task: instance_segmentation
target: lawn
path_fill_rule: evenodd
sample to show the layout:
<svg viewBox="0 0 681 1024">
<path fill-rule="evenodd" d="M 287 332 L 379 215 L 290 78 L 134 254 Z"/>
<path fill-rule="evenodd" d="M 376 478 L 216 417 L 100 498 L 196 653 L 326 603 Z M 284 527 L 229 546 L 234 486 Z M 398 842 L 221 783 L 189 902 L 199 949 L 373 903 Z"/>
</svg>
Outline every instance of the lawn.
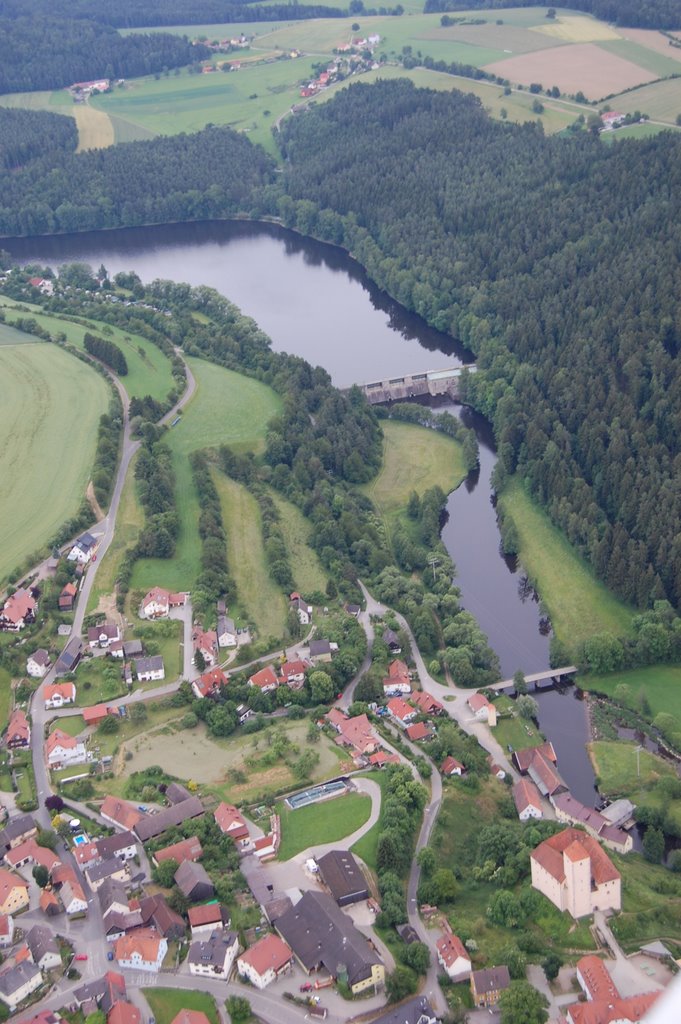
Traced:
<svg viewBox="0 0 681 1024">
<path fill-rule="evenodd" d="M 664 941 L 674 940 L 679 947 L 675 955 L 681 954 L 681 878 L 664 867 L 650 864 L 639 854 L 633 852 L 625 856 L 610 854 L 622 877 L 622 910 L 611 922 L 612 930 L 627 953 L 636 951 L 642 943 L 660 938 Z"/>
<path fill-rule="evenodd" d="M 378 820 L 370 830 L 353 845 L 352 850 L 375 874 L 377 868 L 377 853 L 378 841 L 383 825 L 383 811 L 388 782 L 388 775 L 381 771 L 367 773 L 364 777 L 369 778 L 381 787 L 381 808 Z"/>
<path fill-rule="evenodd" d="M 668 131 L 672 130 L 678 132 L 680 128 L 659 124 L 655 124 L 645 121 L 645 122 L 627 126 L 606 133 L 602 136 L 603 140 L 609 143 L 613 143 L 627 138 L 640 139 L 648 138 L 658 134 L 663 131 Z M 681 95 L 679 99 L 681 106 Z"/>
<path fill-rule="evenodd" d="M 649 718 L 651 722 L 659 712 L 669 713 L 678 719 L 681 732 L 681 665 L 660 665 L 613 673 L 602 676 L 588 674 L 580 678 L 580 685 L 583 689 L 613 696 L 617 686 L 622 684 L 628 685 L 632 701 L 643 688 L 651 710 Z"/>
<path fill-rule="evenodd" d="M 52 344 L 34 343 L 0 346 L 0 436 L 13 440 L 0 448 L 0 535 L 3 539 L 0 555 L 0 580 L 5 579 L 13 569 L 46 544 L 65 521 L 75 513 L 84 497 L 93 461 L 99 417 L 108 410 L 109 392 L 105 381 L 89 367 Z"/>
<path fill-rule="evenodd" d="M 316 591 L 326 591 L 327 577 L 316 553 L 309 545 L 312 526 L 297 507 L 283 498 L 276 492 L 269 491 L 281 517 L 281 527 L 293 572 L 297 590 L 304 594 Z"/>
<path fill-rule="evenodd" d="M 604 585 L 597 581 L 589 566 L 576 552 L 559 529 L 552 525 L 548 517 L 529 497 L 519 481 L 513 478 L 505 487 L 499 498 L 500 509 L 515 523 L 520 543 L 519 559 L 537 588 L 543 605 L 547 608 L 555 634 L 575 654 L 586 639 L 597 633 L 609 632 L 619 636 L 629 633 L 633 611 L 617 599 Z"/>
<path fill-rule="evenodd" d="M 76 677 L 76 706 L 81 707 L 88 707 L 124 696 L 127 692 L 127 688 L 122 676 L 122 670 L 123 666 L 120 660 L 103 656 L 84 659 L 77 668 Z"/>
<path fill-rule="evenodd" d="M 144 522 L 144 513 L 137 499 L 134 475 L 135 458 L 128 470 L 116 518 L 116 527 L 112 542 L 99 566 L 88 604 L 88 615 L 98 609 L 102 597 L 109 597 L 113 595 L 117 575 L 123 558 L 127 550 L 134 547 Z M 106 612 L 107 608 L 103 605 L 100 610 Z"/>
<path fill-rule="evenodd" d="M 188 362 L 196 380 L 196 391 L 183 413 L 181 420 L 167 435 L 176 476 L 177 513 L 181 522 L 175 557 L 171 559 L 147 559 L 136 562 L 131 588 L 145 591 L 155 585 L 175 590 L 191 589 L 200 567 L 201 545 L 198 533 L 199 505 L 187 456 L 193 451 L 226 444 L 238 451 L 260 451 L 264 446 L 267 423 L 281 408 L 281 400 L 270 388 L 257 381 L 200 359 L 190 358 Z"/>
<path fill-rule="evenodd" d="M 239 596 L 238 603 L 243 618 L 255 625 L 260 638 L 280 638 L 284 632 L 288 608 L 286 599 L 280 586 L 271 578 L 265 555 L 260 511 L 256 500 L 244 486 L 218 472 L 214 472 L 214 480 L 220 497 L 223 521 L 227 537 L 227 551 L 230 573 L 234 578 Z"/>
<path fill-rule="evenodd" d="M 170 360 L 157 346 L 147 339 L 137 335 L 132 335 L 118 328 L 95 321 L 89 321 L 88 326 L 83 326 L 57 316 L 33 312 L 32 317 L 54 336 L 61 332 L 65 334 L 68 342 L 84 351 L 84 335 L 88 332 L 102 335 L 117 344 L 124 354 L 128 365 L 128 374 L 121 381 L 130 397 L 141 397 L 147 394 L 160 401 L 164 400 L 174 384 Z M 106 334 L 102 333 L 106 327 Z"/>
<path fill-rule="evenodd" d="M 86 728 L 84 720 L 82 715 L 76 714 L 63 717 L 59 717 L 53 720 L 49 731 L 52 732 L 56 729 L 59 729 L 70 736 L 75 737 L 84 732 Z"/>
<path fill-rule="evenodd" d="M 527 720 L 517 715 L 515 702 L 507 697 L 501 697 L 494 702 L 500 716 L 497 721 L 497 725 L 494 730 L 494 738 L 501 744 L 502 748 L 506 750 L 509 744 L 516 750 L 540 745 L 544 739 L 532 720 Z M 503 712 L 511 713 L 513 717 L 501 717 Z"/>
<path fill-rule="evenodd" d="M 461 445 L 442 434 L 426 428 L 394 421 L 383 421 L 382 426 L 384 434 L 383 461 L 381 469 L 373 481 L 361 488 L 384 515 L 390 518 L 405 509 L 411 492 L 415 491 L 420 495 L 433 486 L 439 485 L 446 494 L 456 488 L 467 475 L 463 459 Z"/>
<path fill-rule="evenodd" d="M 11 706 L 11 676 L 7 669 L 0 667 L 0 732 L 4 731 L 8 723 Z"/>
<path fill-rule="evenodd" d="M 292 811 L 282 802 L 276 807 L 281 819 L 281 843 L 278 854 L 278 860 L 286 861 L 310 847 L 340 840 L 352 834 L 368 820 L 371 812 L 371 801 L 368 796 L 356 793 L 350 793 L 325 802 L 310 805 Z"/>
<path fill-rule="evenodd" d="M 637 744 L 620 740 L 614 741 L 598 740 L 587 745 L 594 769 L 599 781 L 598 788 L 602 795 L 614 798 L 622 796 L 630 797 L 634 792 L 654 785 L 661 777 L 677 775 L 672 764 L 644 749 L 637 752 Z M 637 763 L 640 756 L 640 776 Z"/>
<path fill-rule="evenodd" d="M 182 1009 L 204 1012 L 211 1024 L 219 1024 L 219 1018 L 213 997 L 204 992 L 153 987 L 142 990 L 157 1024 L 170 1024 Z"/>
<path fill-rule="evenodd" d="M 183 621 L 172 619 L 167 619 L 153 622 L 137 622 L 134 626 L 132 632 L 134 636 L 143 640 L 145 647 L 145 653 L 159 654 L 163 657 L 165 669 L 165 682 L 173 681 L 183 674 L 183 653 L 180 645 L 183 638 Z M 146 683 L 136 683 L 136 688 L 147 689 L 152 689 L 162 684 L 156 681 L 151 681 Z"/>
</svg>

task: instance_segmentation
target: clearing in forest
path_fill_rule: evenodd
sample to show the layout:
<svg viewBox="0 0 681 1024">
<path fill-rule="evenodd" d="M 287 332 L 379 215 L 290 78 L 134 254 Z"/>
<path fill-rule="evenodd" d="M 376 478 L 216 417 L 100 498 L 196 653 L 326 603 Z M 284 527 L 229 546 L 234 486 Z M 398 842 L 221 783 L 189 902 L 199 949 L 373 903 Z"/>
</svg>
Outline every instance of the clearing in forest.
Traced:
<svg viewBox="0 0 681 1024">
<path fill-rule="evenodd" d="M 106 113 L 93 107 L 89 104 L 76 104 L 72 112 L 77 124 L 79 138 L 77 152 L 96 149 L 106 148 L 114 144 L 115 139 L 113 124 Z"/>
<path fill-rule="evenodd" d="M 46 544 L 63 523 L 76 512 L 85 494 L 94 459 L 98 419 L 108 409 L 109 393 L 106 383 L 92 368 L 53 345 L 42 343 L 10 344 L 0 345 L 0 436 L 12 441 L 0 447 L 0 537 L 0 579 L 5 579 L 8 573 L 32 553 Z M 11 337 L 7 328 L 2 327 L 3 338 Z"/>
</svg>

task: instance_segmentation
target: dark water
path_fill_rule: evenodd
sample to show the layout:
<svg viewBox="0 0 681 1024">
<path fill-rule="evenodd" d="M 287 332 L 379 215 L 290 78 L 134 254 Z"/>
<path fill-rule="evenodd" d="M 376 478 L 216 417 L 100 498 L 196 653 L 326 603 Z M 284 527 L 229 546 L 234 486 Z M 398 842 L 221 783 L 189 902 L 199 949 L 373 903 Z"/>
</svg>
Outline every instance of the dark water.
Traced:
<svg viewBox="0 0 681 1024">
<path fill-rule="evenodd" d="M 558 770 L 574 797 L 591 808 L 596 805 L 598 794 L 594 784 L 594 772 L 585 745 L 589 739 L 589 733 L 586 703 L 578 698 L 578 692 L 573 685 L 562 689 L 533 695 L 539 706 L 538 722 L 541 730 L 552 743 L 556 752 Z"/>
<path fill-rule="evenodd" d="M 354 261 L 339 249 L 306 239 L 273 225 L 242 223 L 217 223 L 170 226 L 6 242 L 2 244 L 19 259 L 55 265 L 70 261 L 86 261 L 96 268 L 103 263 L 111 274 L 132 269 L 146 282 L 159 278 L 213 286 L 234 302 L 269 334 L 275 350 L 293 352 L 325 367 L 339 386 L 472 361 L 472 355 L 446 335 L 436 331 L 381 292 Z M 549 667 L 548 636 L 542 635 L 538 602 L 525 583 L 514 561 L 501 555 L 489 480 L 496 459 L 490 424 L 470 410 L 454 407 L 466 424 L 474 428 L 480 442 L 481 466 L 448 500 L 449 519 L 442 536 L 457 566 L 464 605 L 475 615 L 500 658 L 503 678 L 509 678 L 518 667 L 529 673 Z"/>
</svg>

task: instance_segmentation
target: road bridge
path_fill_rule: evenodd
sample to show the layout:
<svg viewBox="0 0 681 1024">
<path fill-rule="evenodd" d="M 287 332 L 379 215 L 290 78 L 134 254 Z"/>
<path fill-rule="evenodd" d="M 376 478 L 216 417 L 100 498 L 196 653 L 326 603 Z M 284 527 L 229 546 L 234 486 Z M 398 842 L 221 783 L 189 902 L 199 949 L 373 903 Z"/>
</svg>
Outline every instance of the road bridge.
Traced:
<svg viewBox="0 0 681 1024">
<path fill-rule="evenodd" d="M 540 672 L 524 675 L 525 684 L 537 683 L 546 680 L 552 680 L 557 682 L 566 677 L 574 675 L 578 672 L 577 666 L 571 665 L 559 668 L 555 668 Z M 515 680 L 511 678 L 493 685 L 493 689 L 500 689 L 515 686 Z"/>
</svg>

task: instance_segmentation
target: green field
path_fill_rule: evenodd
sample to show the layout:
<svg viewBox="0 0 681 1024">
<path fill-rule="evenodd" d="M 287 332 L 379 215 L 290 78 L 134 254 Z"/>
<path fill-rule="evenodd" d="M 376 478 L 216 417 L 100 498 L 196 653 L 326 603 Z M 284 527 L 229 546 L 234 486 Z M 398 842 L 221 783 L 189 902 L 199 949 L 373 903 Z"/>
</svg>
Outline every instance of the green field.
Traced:
<svg viewBox="0 0 681 1024">
<path fill-rule="evenodd" d="M 287 617 L 287 604 L 283 591 L 271 578 L 267 564 L 263 541 L 261 516 L 257 501 L 244 486 L 216 472 L 213 477 L 220 496 L 223 521 L 227 537 L 227 550 L 229 569 L 236 583 L 239 607 L 243 618 L 255 625 L 260 638 L 279 638 L 283 635 Z"/>
<path fill-rule="evenodd" d="M 87 611 L 88 615 L 97 610 L 101 597 L 113 594 L 116 579 L 121 562 L 126 551 L 135 545 L 144 522 L 144 512 L 137 499 L 134 475 L 135 459 L 133 459 L 128 470 L 116 518 L 116 525 L 114 537 L 99 566 L 90 595 Z M 106 612 L 107 608 L 103 607 L 98 610 Z"/>
<path fill-rule="evenodd" d="M 405 509 L 411 492 L 415 491 L 420 495 L 433 486 L 439 485 L 446 494 L 456 488 L 467 475 L 463 460 L 461 446 L 455 441 L 438 432 L 425 428 L 395 421 L 383 421 L 382 426 L 384 437 L 383 464 L 375 480 L 361 488 L 378 508 L 384 516 L 392 517 Z"/>
<path fill-rule="evenodd" d="M 84 334 L 90 332 L 105 337 L 116 343 L 124 353 L 128 367 L 128 374 L 121 381 L 130 397 L 141 397 L 148 394 L 160 401 L 164 400 L 174 384 L 170 360 L 150 341 L 137 335 L 131 335 L 116 327 L 112 327 L 93 320 L 85 327 L 62 318 L 40 313 L 32 313 L 32 317 L 42 327 L 55 336 L 61 332 L 66 335 L 67 341 L 84 351 Z M 8 313 L 10 320 L 13 316 L 11 309 Z M 107 332 L 103 335 L 103 327 L 107 327 Z"/>
<path fill-rule="evenodd" d="M 672 57 L 656 51 L 633 41 L 624 39 L 598 42 L 599 48 L 603 49 L 654 73 L 661 78 L 668 76 L 679 74 L 681 70 L 679 62 Z"/>
<path fill-rule="evenodd" d="M 514 701 L 503 695 L 494 702 L 500 716 L 497 721 L 497 725 L 494 730 L 495 738 L 501 745 L 505 750 L 509 744 L 516 750 L 540 745 L 544 739 L 532 720 L 526 720 L 516 713 Z M 513 715 L 511 717 L 501 717 L 504 713 Z"/>
<path fill-rule="evenodd" d="M 663 81 L 644 86 L 633 91 L 610 98 L 609 103 L 613 110 L 633 110 L 637 109 L 649 115 L 651 119 L 674 124 L 677 116 L 681 113 L 681 79 Z"/>
<path fill-rule="evenodd" d="M 0 450 L 0 535 L 3 539 L 0 555 L 0 579 L 4 579 L 18 564 L 47 543 L 63 523 L 75 513 L 84 497 L 94 457 L 98 419 L 108 409 L 109 391 L 103 379 L 85 364 L 51 344 L 34 343 L 0 346 L 0 435 L 7 440 Z"/>
<path fill-rule="evenodd" d="M 381 808 L 378 820 L 370 830 L 353 845 L 352 850 L 374 873 L 377 869 L 377 853 L 378 841 L 383 825 L 383 817 L 384 803 L 389 779 L 387 774 L 383 771 L 375 771 L 365 775 L 381 787 Z"/>
<path fill-rule="evenodd" d="M 639 854 L 633 852 L 625 856 L 610 854 L 622 877 L 622 911 L 610 922 L 613 932 L 627 953 L 636 952 L 642 943 L 663 937 L 666 943 L 673 939 L 676 944 L 675 956 L 681 955 L 681 878 L 660 865 L 650 864 Z"/>
<path fill-rule="evenodd" d="M 519 559 L 535 585 L 550 616 L 554 632 L 570 651 L 576 652 L 585 639 L 597 633 L 609 632 L 619 636 L 629 633 L 633 611 L 621 602 L 602 584 L 596 580 L 590 568 L 571 546 L 560 530 L 553 526 L 546 515 L 529 497 L 518 480 L 510 480 L 499 497 L 499 505 L 515 524 L 520 542 Z"/>
<path fill-rule="evenodd" d="M 176 589 L 190 589 L 199 569 L 201 546 L 198 531 L 199 505 L 192 478 L 188 455 L 193 451 L 226 444 L 238 451 L 261 450 L 264 444 L 267 423 L 281 408 L 280 399 L 271 389 L 257 381 L 200 359 L 190 358 L 188 363 L 196 379 L 197 387 L 191 401 L 185 408 L 181 420 L 167 435 L 176 475 L 177 510 L 180 520 L 180 530 L 175 557 L 171 559 L 145 559 L 136 563 L 131 587 L 145 591 L 155 585 Z"/>
<path fill-rule="evenodd" d="M 631 796 L 635 791 L 649 787 L 665 775 L 676 776 L 673 765 L 644 749 L 636 752 L 637 745 L 633 742 L 600 740 L 588 743 L 588 748 L 595 772 L 599 779 L 598 788 L 602 795 L 610 797 Z M 638 758 L 640 754 L 640 775 L 638 775 Z"/>
<path fill-rule="evenodd" d="M 327 577 L 316 553 L 309 545 L 312 526 L 297 507 L 284 499 L 276 492 L 270 490 L 270 495 L 278 509 L 281 519 L 280 524 L 293 571 L 296 587 L 301 593 L 306 594 L 316 591 L 324 591 L 327 584 Z"/>
<path fill-rule="evenodd" d="M 278 859 L 284 861 L 315 845 L 338 841 L 352 834 L 368 820 L 371 812 L 371 801 L 368 796 L 356 793 L 349 793 L 329 801 L 291 810 L 282 802 L 276 807 L 281 819 L 281 843 L 278 854 Z"/>
<path fill-rule="evenodd" d="M 580 678 L 580 685 L 583 689 L 613 696 L 617 686 L 623 684 L 628 685 L 633 703 L 640 690 L 644 689 L 651 711 L 650 716 L 651 720 L 661 712 L 669 713 L 677 718 L 681 731 L 681 665 L 659 665 L 650 667 L 618 672 L 602 676 L 588 674 Z"/>
<path fill-rule="evenodd" d="M 142 990 L 157 1024 L 170 1024 L 181 1010 L 185 1009 L 203 1012 L 208 1018 L 210 1024 L 219 1024 L 220 1018 L 217 1011 L 213 997 L 206 993 L 197 991 L 159 988 L 155 987 Z"/>
<path fill-rule="evenodd" d="M 658 134 L 663 131 L 668 131 L 672 130 L 677 132 L 681 129 L 671 126 L 651 123 L 648 121 L 628 126 L 606 133 L 602 136 L 603 140 L 609 143 L 613 143 L 628 138 L 639 139 L 648 138 Z"/>
</svg>

